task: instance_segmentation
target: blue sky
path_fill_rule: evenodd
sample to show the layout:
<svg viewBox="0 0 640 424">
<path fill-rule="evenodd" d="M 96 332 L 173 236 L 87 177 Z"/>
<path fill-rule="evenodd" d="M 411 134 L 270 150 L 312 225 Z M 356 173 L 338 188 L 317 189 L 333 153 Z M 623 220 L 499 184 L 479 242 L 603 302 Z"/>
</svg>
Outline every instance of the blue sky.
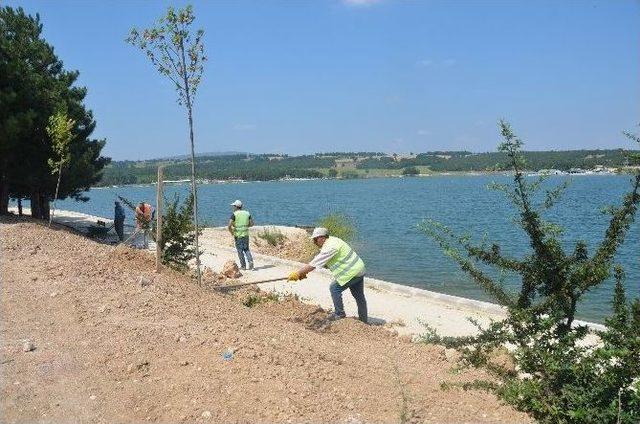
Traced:
<svg viewBox="0 0 640 424">
<path fill-rule="evenodd" d="M 525 140 L 528 150 L 631 147 L 619 133 L 640 123 L 640 1 L 402 1 L 398 0 L 230 1 L 193 2 L 196 15 L 195 27 L 204 29 L 208 60 L 195 107 L 196 151 L 242 151 L 298 154 L 325 151 L 361 151 L 410 152 L 437 150 L 493 151 L 498 142 L 497 120 L 505 117 Z M 93 111 L 98 124 L 94 136 L 108 139 L 104 153 L 116 159 L 141 159 L 188 153 L 186 117 L 169 82 L 157 74 L 144 55 L 123 41 L 132 26 L 147 27 L 171 5 L 181 6 L 187 2 L 97 1 L 54 1 L 4 2 L 41 15 L 45 36 L 68 68 L 80 70 L 80 83 L 88 88 L 87 104 Z"/>
</svg>

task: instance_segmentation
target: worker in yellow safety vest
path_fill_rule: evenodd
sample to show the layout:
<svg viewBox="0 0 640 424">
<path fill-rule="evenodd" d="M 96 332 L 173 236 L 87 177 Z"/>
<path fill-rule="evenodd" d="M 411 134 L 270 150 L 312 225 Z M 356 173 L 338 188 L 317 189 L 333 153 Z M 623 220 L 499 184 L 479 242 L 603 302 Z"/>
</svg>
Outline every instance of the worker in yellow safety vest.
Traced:
<svg viewBox="0 0 640 424">
<path fill-rule="evenodd" d="M 254 267 L 252 255 L 249 246 L 249 228 L 254 225 L 253 219 L 248 211 L 244 210 L 242 202 L 239 199 L 230 204 L 234 210 L 229 220 L 228 229 L 234 238 L 237 251 L 239 258 L 241 269 L 245 270 L 247 269 L 252 270 Z"/>
<path fill-rule="evenodd" d="M 331 236 L 326 228 L 319 227 L 314 229 L 311 237 L 315 245 L 320 248 L 320 252 L 312 259 L 310 263 L 297 271 L 292 272 L 288 277 L 288 281 L 296 281 L 306 278 L 307 274 L 317 268 L 325 267 L 330 270 L 335 280 L 330 285 L 330 291 L 334 306 L 334 314 L 330 317 L 332 320 L 344 318 L 345 314 L 342 297 L 342 292 L 348 288 L 356 301 L 359 319 L 363 322 L 367 323 L 367 306 L 364 289 L 365 264 L 355 251 L 344 241 L 339 238 Z"/>
</svg>

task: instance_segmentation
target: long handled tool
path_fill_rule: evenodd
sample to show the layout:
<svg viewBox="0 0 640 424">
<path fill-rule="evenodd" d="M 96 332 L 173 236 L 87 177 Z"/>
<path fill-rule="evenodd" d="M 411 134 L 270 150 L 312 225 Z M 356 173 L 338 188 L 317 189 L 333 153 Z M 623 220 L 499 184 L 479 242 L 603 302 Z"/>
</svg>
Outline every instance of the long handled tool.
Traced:
<svg viewBox="0 0 640 424">
<path fill-rule="evenodd" d="M 278 277 L 280 278 L 275 278 L 255 281 L 249 282 L 245 282 L 225 285 L 214 287 L 215 290 L 219 290 L 230 289 L 239 287 L 259 284 L 266 283 L 270 282 L 283 281 L 288 279 L 288 277 Z"/>
</svg>

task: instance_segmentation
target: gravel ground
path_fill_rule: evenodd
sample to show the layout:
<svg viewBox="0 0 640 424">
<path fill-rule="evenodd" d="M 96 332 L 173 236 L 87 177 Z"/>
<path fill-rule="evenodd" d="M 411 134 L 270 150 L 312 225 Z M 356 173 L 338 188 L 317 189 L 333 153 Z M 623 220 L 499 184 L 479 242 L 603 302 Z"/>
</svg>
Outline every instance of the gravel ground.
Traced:
<svg viewBox="0 0 640 424">
<path fill-rule="evenodd" d="M 233 295 L 222 295 L 207 287 L 199 287 L 185 276 L 169 271 L 155 275 L 153 258 L 142 252 L 98 244 L 64 229 L 13 218 L 0 219 L 2 306 L 0 364 L 0 422 L 215 422 L 323 422 L 346 423 L 385 422 L 435 422 L 440 423 L 531 422 L 526 416 L 499 402 L 493 395 L 480 391 L 440 390 L 440 382 L 467 381 L 481 374 L 476 372 L 459 375 L 451 372 L 452 358 L 439 346 L 413 344 L 381 327 L 370 327 L 350 319 L 328 324 L 324 320 L 326 312 L 292 299 L 258 302 L 250 309 L 240 301 L 251 293 L 246 291 Z"/>
</svg>

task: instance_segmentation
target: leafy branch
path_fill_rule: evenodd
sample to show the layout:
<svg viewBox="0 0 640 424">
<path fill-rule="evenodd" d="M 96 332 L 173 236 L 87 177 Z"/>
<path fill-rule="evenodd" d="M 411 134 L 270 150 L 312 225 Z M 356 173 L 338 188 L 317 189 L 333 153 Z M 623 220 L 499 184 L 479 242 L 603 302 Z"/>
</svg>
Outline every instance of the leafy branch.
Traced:
<svg viewBox="0 0 640 424">
<path fill-rule="evenodd" d="M 494 184 L 490 187 L 504 193 L 518 215 L 516 223 L 527 234 L 529 253 L 518 259 L 505 256 L 497 244 L 473 244 L 469 236 L 459 236 L 445 226 L 432 220 L 424 220 L 419 227 L 480 286 L 498 303 L 507 308 L 507 317 L 483 328 L 477 324 L 478 334 L 465 337 L 441 337 L 429 328 L 424 340 L 444 344 L 461 351 L 463 365 L 484 368 L 502 383 L 487 381 L 475 382 L 476 386 L 491 388 L 504 399 L 518 408 L 530 413 L 539 421 L 548 423 L 617 422 L 631 423 L 640 420 L 640 366 L 637 360 L 640 355 L 640 298 L 628 305 L 622 283 L 625 274 L 620 267 L 615 267 L 616 286 L 613 297 L 613 316 L 606 320 L 607 331 L 598 332 L 603 344 L 589 349 L 583 342 L 590 330 L 585 326 L 574 324 L 576 309 L 584 294 L 610 277 L 615 255 L 635 218 L 640 200 L 640 171 L 636 169 L 629 192 L 623 197 L 620 207 L 610 207 L 611 220 L 602 240 L 591 256 L 585 241 L 577 241 L 571 253 L 565 252 L 558 238 L 562 228 L 544 220 L 543 213 L 555 205 L 567 187 L 567 182 L 544 192 L 541 200 L 536 202 L 536 193 L 542 189 L 545 176 L 532 181 L 522 173 L 526 166 L 522 153 L 523 142 L 513 132 L 508 123 L 500 120 L 500 130 L 503 140 L 498 149 L 507 155 L 513 174 L 512 184 Z M 515 293 L 508 291 L 501 280 L 493 278 L 481 269 L 480 264 L 520 277 L 519 291 Z M 492 361 L 492 355 L 505 346 L 512 346 L 511 355 L 517 371 Z M 626 138 L 640 143 L 640 137 L 625 131 Z M 635 153 L 630 153 L 630 160 L 640 160 Z"/>
</svg>

